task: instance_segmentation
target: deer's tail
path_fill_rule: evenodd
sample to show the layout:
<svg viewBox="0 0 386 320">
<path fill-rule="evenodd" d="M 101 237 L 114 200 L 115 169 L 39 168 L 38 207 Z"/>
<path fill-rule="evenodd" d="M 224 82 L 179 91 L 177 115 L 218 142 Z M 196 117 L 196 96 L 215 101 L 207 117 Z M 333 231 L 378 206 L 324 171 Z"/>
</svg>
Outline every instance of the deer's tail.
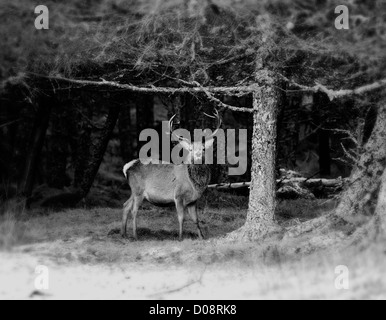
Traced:
<svg viewBox="0 0 386 320">
<path fill-rule="evenodd" d="M 136 160 L 134 160 L 126 164 L 125 165 L 123 168 L 123 172 L 126 179 L 128 178 L 128 174 L 129 170 L 133 168 L 139 161 L 138 159 Z"/>
</svg>

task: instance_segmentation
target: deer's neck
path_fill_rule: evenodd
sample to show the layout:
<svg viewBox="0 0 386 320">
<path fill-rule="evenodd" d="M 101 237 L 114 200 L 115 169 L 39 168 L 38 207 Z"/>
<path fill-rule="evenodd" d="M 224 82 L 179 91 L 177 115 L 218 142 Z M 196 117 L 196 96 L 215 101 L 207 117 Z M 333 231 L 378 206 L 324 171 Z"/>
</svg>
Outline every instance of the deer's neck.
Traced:
<svg viewBox="0 0 386 320">
<path fill-rule="evenodd" d="M 209 166 L 204 164 L 202 165 L 198 165 L 191 164 L 187 165 L 189 177 L 197 191 L 202 192 L 206 189 L 210 182 L 211 175 Z"/>
</svg>

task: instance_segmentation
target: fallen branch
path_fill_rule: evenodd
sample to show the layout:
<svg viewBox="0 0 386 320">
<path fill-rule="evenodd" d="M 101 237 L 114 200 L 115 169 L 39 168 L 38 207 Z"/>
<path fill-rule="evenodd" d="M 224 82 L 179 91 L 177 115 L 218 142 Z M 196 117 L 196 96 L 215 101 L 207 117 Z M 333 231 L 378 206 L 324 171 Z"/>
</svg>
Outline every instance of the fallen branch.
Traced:
<svg viewBox="0 0 386 320">
<path fill-rule="evenodd" d="M 165 295 L 170 294 L 176 293 L 188 288 L 198 283 L 201 283 L 201 279 L 197 279 L 199 280 L 193 280 L 182 286 L 178 288 L 169 290 L 167 291 L 162 292 L 150 295 L 150 297 L 156 297 Z"/>
<path fill-rule="evenodd" d="M 193 280 L 182 286 L 177 288 L 154 294 L 150 295 L 150 297 L 155 297 L 162 296 L 167 294 L 171 294 L 179 292 L 196 284 L 202 284 L 202 280 L 204 275 L 206 271 L 206 266 L 205 268 L 198 279 L 194 280 Z"/>
<path fill-rule="evenodd" d="M 245 188 L 250 188 L 251 184 L 251 182 L 244 182 L 240 183 L 229 183 L 217 184 L 213 184 L 208 186 L 209 189 L 224 190 L 236 189 Z"/>
<path fill-rule="evenodd" d="M 349 180 L 340 178 L 336 179 L 318 179 L 296 178 L 290 178 L 292 179 L 277 180 L 277 183 L 284 184 L 295 183 L 302 184 L 307 187 L 323 186 L 324 187 L 338 187 L 343 186 Z M 224 190 L 237 189 L 244 188 L 248 188 L 251 186 L 251 182 L 244 182 L 240 183 L 235 183 L 217 184 L 209 185 L 208 187 L 209 189 Z"/>
</svg>

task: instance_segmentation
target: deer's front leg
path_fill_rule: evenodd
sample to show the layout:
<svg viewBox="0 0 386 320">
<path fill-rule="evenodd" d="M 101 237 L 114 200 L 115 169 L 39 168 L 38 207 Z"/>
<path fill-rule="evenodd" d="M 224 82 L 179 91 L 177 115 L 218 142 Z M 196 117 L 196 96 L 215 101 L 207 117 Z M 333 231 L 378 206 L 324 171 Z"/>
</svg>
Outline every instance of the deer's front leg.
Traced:
<svg viewBox="0 0 386 320">
<path fill-rule="evenodd" d="M 199 222 L 197 211 L 197 204 L 195 204 L 188 207 L 188 211 L 190 215 L 190 216 L 195 224 L 196 224 L 198 236 L 200 240 L 204 240 L 204 237 L 202 231 L 200 227 Z"/>
<path fill-rule="evenodd" d="M 176 202 L 176 208 L 178 217 L 179 225 L 179 240 L 182 241 L 183 239 L 183 231 L 184 215 L 185 209 L 183 203 L 184 202 L 180 199 L 176 199 L 175 204 Z"/>
</svg>

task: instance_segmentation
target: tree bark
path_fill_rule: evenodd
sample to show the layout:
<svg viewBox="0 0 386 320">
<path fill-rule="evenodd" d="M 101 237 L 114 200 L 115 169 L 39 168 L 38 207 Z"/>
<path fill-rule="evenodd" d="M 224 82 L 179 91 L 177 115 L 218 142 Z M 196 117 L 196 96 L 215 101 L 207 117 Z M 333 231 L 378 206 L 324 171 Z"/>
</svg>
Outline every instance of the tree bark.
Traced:
<svg viewBox="0 0 386 320">
<path fill-rule="evenodd" d="M 258 234 L 267 232 L 274 223 L 274 217 L 276 206 L 276 179 L 275 175 L 277 126 L 277 122 L 279 94 L 273 86 L 261 88 L 261 92 L 254 94 L 254 125 L 252 143 L 252 183 L 250 192 L 249 207 L 247 218 L 246 227 Z"/>
<path fill-rule="evenodd" d="M 381 183 L 381 179 L 386 167 L 386 105 L 379 108 L 376 124 L 372 134 L 369 140 L 365 146 L 364 151 L 357 166 L 354 170 L 350 180 L 349 188 L 342 194 L 340 203 L 336 212 L 338 216 L 348 218 L 360 214 L 370 216 L 374 215 L 375 209 L 377 205 L 378 195 Z"/>
<path fill-rule="evenodd" d="M 381 106 L 378 111 L 378 114 L 375 126 L 370 138 L 365 146 L 361 157 L 348 182 L 348 188 L 341 194 L 341 201 L 335 212 L 307 222 L 296 225 L 288 229 L 286 233 L 286 237 L 297 237 L 313 232 L 315 240 L 312 246 L 322 248 L 331 246 L 342 242 L 344 238 L 350 239 L 350 243 L 354 245 L 360 244 L 365 245 L 373 242 L 380 232 L 385 239 L 386 227 L 386 171 L 386 106 Z M 333 238 L 335 233 L 337 237 Z"/>
<path fill-rule="evenodd" d="M 256 81 L 262 84 L 258 91 L 253 92 L 253 123 L 252 146 L 252 159 L 251 182 L 249 201 L 249 207 L 245 226 L 226 237 L 230 240 L 258 240 L 282 230 L 275 222 L 276 200 L 276 177 L 277 139 L 277 126 L 281 96 L 279 90 L 280 85 L 278 80 L 272 72 L 262 69 L 260 64 L 257 64 Z"/>
<path fill-rule="evenodd" d="M 120 111 L 120 107 L 114 105 L 110 105 L 109 112 L 105 124 L 96 142 L 92 143 L 87 163 L 80 186 L 81 193 L 84 198 L 87 195 L 91 188 L 102 161 L 112 134 L 118 119 Z"/>
<path fill-rule="evenodd" d="M 380 191 L 378 197 L 378 201 L 376 209 L 376 212 L 375 212 L 379 219 L 382 236 L 386 238 L 386 168 L 385 170 L 382 177 L 382 178 Z"/>
<path fill-rule="evenodd" d="M 277 129 L 277 121 L 280 97 L 274 77 L 266 79 L 266 85 L 253 94 L 254 124 L 252 140 L 252 178 L 249 202 L 249 208 L 245 225 L 234 233 L 229 235 L 228 239 L 233 240 L 239 239 L 252 240 L 259 239 L 280 229 L 274 220 L 276 205 L 276 151 Z"/>
</svg>

